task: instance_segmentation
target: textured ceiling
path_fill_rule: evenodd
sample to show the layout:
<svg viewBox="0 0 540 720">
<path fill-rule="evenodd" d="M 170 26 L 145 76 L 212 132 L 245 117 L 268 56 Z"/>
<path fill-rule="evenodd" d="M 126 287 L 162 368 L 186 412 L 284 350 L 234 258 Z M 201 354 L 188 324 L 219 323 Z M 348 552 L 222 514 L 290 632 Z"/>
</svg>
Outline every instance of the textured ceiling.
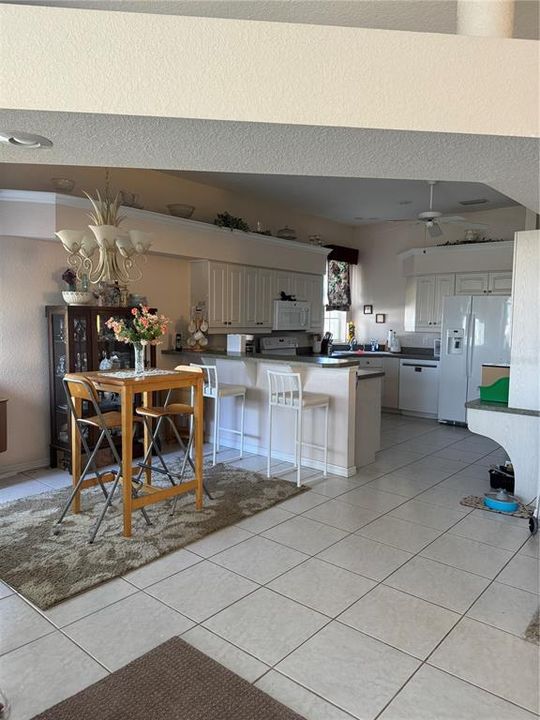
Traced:
<svg viewBox="0 0 540 720">
<path fill-rule="evenodd" d="M 306 177 L 275 175 L 260 175 L 237 173 L 216 173 L 174 172 L 173 174 L 201 183 L 220 187 L 261 198 L 268 198 L 291 206 L 298 210 L 348 224 L 358 224 L 389 219 L 411 219 L 429 208 L 429 188 L 426 182 L 419 180 L 404 180 L 363 178 Z M 513 201 L 484 184 L 457 182 L 438 182 L 434 189 L 434 209 L 447 214 L 454 214 L 474 210 L 485 210 L 513 205 Z M 487 199 L 488 203 L 470 207 L 460 205 L 460 200 Z"/>
<path fill-rule="evenodd" d="M 144 168 L 221 173 L 248 173 L 273 175 L 315 176 L 321 178 L 379 178 L 470 182 L 486 184 L 524 206 L 539 212 L 539 141 L 534 139 L 419 132 L 313 127 L 306 126 L 83 114 L 0 110 L 0 128 L 41 134 L 53 141 L 53 147 L 45 150 L 31 150 L 0 145 L 0 162 L 11 162 Z M 0 163 L 0 185 L 7 186 L 1 178 L 2 168 Z"/>
<path fill-rule="evenodd" d="M 456 33 L 456 0 L 0 0 L 0 2 L 80 8 L 197 16 L 298 23 L 305 23 L 427 32 Z M 514 36 L 518 38 L 539 39 L 539 3 L 535 0 L 516 0 Z"/>
</svg>

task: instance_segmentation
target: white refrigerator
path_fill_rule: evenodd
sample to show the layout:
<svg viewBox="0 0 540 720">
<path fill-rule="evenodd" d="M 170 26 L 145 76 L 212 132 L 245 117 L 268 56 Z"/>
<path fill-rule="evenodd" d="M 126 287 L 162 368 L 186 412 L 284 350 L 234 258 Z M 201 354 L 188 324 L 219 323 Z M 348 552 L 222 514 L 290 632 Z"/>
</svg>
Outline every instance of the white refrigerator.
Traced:
<svg viewBox="0 0 540 720">
<path fill-rule="evenodd" d="M 479 397 L 482 363 L 506 364 L 510 362 L 511 326 L 511 298 L 506 296 L 450 296 L 444 298 L 441 343 L 439 395 L 438 402 L 438 422 L 449 422 L 466 423 L 465 403 Z"/>
</svg>

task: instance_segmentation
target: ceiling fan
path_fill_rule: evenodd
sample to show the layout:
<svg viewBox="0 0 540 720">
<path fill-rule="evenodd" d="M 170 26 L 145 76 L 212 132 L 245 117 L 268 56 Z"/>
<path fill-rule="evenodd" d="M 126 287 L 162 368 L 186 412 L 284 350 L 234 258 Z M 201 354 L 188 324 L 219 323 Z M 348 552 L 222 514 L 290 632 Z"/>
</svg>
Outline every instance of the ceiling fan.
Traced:
<svg viewBox="0 0 540 720">
<path fill-rule="evenodd" d="M 466 225 L 467 229 L 476 230 L 487 229 L 488 225 L 481 223 L 472 223 L 460 216 L 445 216 L 440 212 L 433 210 L 433 192 L 436 181 L 427 181 L 430 188 L 430 199 L 429 210 L 419 213 L 416 220 L 395 220 L 391 222 L 407 222 L 417 224 L 423 224 L 431 237 L 435 238 L 443 235 L 442 224 L 457 224 Z"/>
</svg>

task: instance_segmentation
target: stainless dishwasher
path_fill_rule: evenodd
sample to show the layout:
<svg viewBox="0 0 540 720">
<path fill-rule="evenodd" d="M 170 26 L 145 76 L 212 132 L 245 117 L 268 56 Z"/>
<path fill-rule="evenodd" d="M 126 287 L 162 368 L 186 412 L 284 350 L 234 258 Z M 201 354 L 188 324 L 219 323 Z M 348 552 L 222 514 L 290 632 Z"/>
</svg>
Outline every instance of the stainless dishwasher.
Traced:
<svg viewBox="0 0 540 720">
<path fill-rule="evenodd" d="M 400 359 L 399 391 L 399 410 L 436 416 L 438 411 L 439 367 L 439 362 L 434 360 L 414 360 Z"/>
</svg>

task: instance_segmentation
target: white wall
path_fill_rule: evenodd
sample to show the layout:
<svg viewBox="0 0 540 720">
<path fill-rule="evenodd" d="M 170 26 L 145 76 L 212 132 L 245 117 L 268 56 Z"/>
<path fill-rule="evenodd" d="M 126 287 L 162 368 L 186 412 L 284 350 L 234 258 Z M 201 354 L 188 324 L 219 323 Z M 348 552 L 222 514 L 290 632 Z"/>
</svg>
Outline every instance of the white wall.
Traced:
<svg viewBox="0 0 540 720">
<path fill-rule="evenodd" d="M 406 279 L 402 272 L 402 262 L 398 254 L 410 248 L 436 245 L 437 241 L 425 236 L 424 228 L 413 224 L 385 222 L 356 228 L 354 245 L 359 249 L 359 265 L 353 269 L 353 305 L 350 318 L 356 323 L 359 342 L 373 338 L 385 342 L 389 328 L 395 330 L 405 345 L 431 347 L 434 333 L 404 333 L 404 310 Z M 493 210 L 462 214 L 473 222 L 482 222 L 490 224 L 485 236 L 513 240 L 514 232 L 523 228 L 525 221 L 525 210 L 521 205 Z M 443 241 L 462 239 L 465 226 L 453 226 L 445 225 Z M 375 313 L 386 313 L 386 324 L 375 324 Z M 363 304 L 373 304 L 373 315 L 363 315 Z"/>
</svg>

